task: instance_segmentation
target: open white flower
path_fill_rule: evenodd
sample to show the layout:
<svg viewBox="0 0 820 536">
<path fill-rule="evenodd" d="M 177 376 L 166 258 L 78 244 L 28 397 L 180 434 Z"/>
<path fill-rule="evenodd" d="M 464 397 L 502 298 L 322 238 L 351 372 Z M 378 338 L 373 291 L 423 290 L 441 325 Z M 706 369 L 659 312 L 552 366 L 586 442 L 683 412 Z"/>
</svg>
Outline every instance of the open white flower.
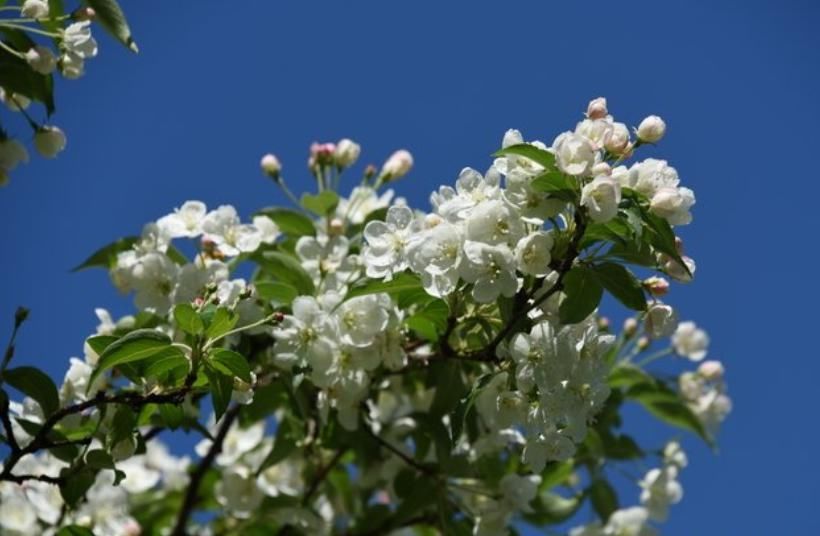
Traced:
<svg viewBox="0 0 820 536">
<path fill-rule="evenodd" d="M 640 498 L 641 502 L 647 509 L 650 518 L 657 521 L 665 521 L 668 516 L 669 506 L 677 503 L 683 498 L 683 488 L 677 480 L 678 469 L 674 466 L 664 466 L 666 467 L 652 469 L 647 473 L 639 484 L 643 488 Z"/>
<path fill-rule="evenodd" d="M 705 358 L 707 354 L 709 343 L 709 335 L 702 329 L 698 328 L 694 322 L 687 321 L 680 323 L 672 336 L 671 341 L 676 353 L 693 361 L 699 361 Z"/>
<path fill-rule="evenodd" d="M 361 347 L 370 345 L 380 333 L 384 331 L 389 321 L 389 309 L 393 306 L 388 294 L 379 293 L 355 297 L 344 302 L 337 310 L 338 326 L 342 341 L 352 346 Z"/>
<path fill-rule="evenodd" d="M 646 313 L 645 322 L 645 330 L 647 335 L 652 338 L 657 339 L 671 336 L 674 332 L 678 324 L 678 319 L 677 314 L 671 306 L 658 302 L 656 302 L 649 307 Z"/>
<path fill-rule="evenodd" d="M 491 245 L 480 242 L 466 241 L 464 247 L 464 252 L 467 262 L 462 264 L 461 275 L 464 280 L 473 284 L 472 296 L 478 303 L 488 303 L 496 300 L 499 295 L 510 297 L 514 295 L 517 289 L 517 280 L 515 274 L 515 259 L 509 248 L 505 245 Z"/>
<path fill-rule="evenodd" d="M 592 181 L 584 186 L 582 190 L 581 204 L 586 207 L 592 220 L 601 223 L 607 222 L 616 216 L 621 199 L 621 191 L 620 186 L 615 180 L 608 176 L 603 175 L 597 177 Z"/>
<path fill-rule="evenodd" d="M 214 243 L 224 255 L 234 256 L 244 252 L 253 252 L 259 247 L 262 237 L 258 229 L 250 224 L 241 224 L 235 208 L 229 205 L 223 205 L 206 215 L 202 222 L 202 228 L 206 239 Z"/>
<path fill-rule="evenodd" d="M 202 225 L 207 213 L 207 207 L 202 201 L 191 200 L 186 202 L 172 213 L 161 218 L 157 221 L 157 225 L 171 238 L 186 237 L 195 237 L 202 234 Z"/>
<path fill-rule="evenodd" d="M 393 274 L 403 272 L 408 266 L 406 250 L 410 239 L 416 230 L 415 217 L 412 210 L 404 206 L 393 206 L 388 209 L 385 221 L 372 221 L 367 224 L 363 234 L 368 243 L 363 254 L 366 265 L 367 277 L 392 279 Z"/>
<path fill-rule="evenodd" d="M 524 237 L 516 244 L 515 251 L 515 257 L 518 270 L 526 274 L 541 277 L 547 274 L 551 271 L 549 265 L 551 261 L 551 251 L 554 244 L 554 241 L 551 233 L 546 231 L 535 231 Z"/>
<path fill-rule="evenodd" d="M 690 209 L 695 203 L 695 198 L 694 193 L 691 189 L 683 187 L 678 188 L 670 187 L 664 187 L 657 190 L 652 198 L 650 207 L 652 211 L 665 219 L 672 225 L 685 225 L 690 223 L 692 219 Z"/>
<path fill-rule="evenodd" d="M 23 162 L 28 162 L 29 158 L 28 153 L 23 145 L 18 141 L 12 138 L 0 139 L 0 186 L 4 185 L 8 180 L 8 174 L 16 168 L 19 163 Z"/>
<path fill-rule="evenodd" d="M 91 34 L 90 25 L 90 21 L 79 21 L 71 24 L 65 29 L 63 43 L 66 50 L 70 53 L 84 59 L 95 57 L 98 51 L 97 44 Z"/>
<path fill-rule="evenodd" d="M 554 141 L 552 147 L 556 157 L 556 162 L 560 170 L 569 175 L 578 176 L 584 176 L 589 175 L 593 166 L 596 162 L 597 154 L 594 146 L 586 137 L 572 132 L 564 132 L 557 137 Z"/>
<path fill-rule="evenodd" d="M 57 64 L 57 60 L 50 48 L 39 45 L 36 45 L 25 52 L 24 57 L 27 62 L 35 72 L 45 75 L 50 75 L 56 68 Z"/>
</svg>

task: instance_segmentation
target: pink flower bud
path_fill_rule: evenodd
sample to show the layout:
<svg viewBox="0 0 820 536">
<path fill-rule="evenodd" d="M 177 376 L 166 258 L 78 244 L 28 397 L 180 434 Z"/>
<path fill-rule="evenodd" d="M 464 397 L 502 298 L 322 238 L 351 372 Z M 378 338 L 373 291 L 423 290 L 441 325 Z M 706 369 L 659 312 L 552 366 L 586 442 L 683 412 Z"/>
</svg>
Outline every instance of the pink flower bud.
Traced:
<svg viewBox="0 0 820 536">
<path fill-rule="evenodd" d="M 387 182 L 401 178 L 409 172 L 413 165 L 413 157 L 407 150 L 401 149 L 393 153 L 388 159 L 383 166 L 380 175 L 383 180 Z"/>
<path fill-rule="evenodd" d="M 637 319 L 633 317 L 629 317 L 624 322 L 623 331 L 625 336 L 630 337 L 634 335 L 637 331 L 639 325 Z"/>
<path fill-rule="evenodd" d="M 605 117 L 608 115 L 607 104 L 606 98 L 602 97 L 598 97 L 590 102 L 586 114 L 589 119 L 600 119 Z"/>
<path fill-rule="evenodd" d="M 643 286 L 654 296 L 658 297 L 666 295 L 668 292 L 670 284 L 666 279 L 657 276 L 653 276 L 643 280 Z"/>
<path fill-rule="evenodd" d="M 666 124 L 661 117 L 654 115 L 650 115 L 643 120 L 638 127 L 636 132 L 639 139 L 644 142 L 649 143 L 655 143 L 662 139 L 666 131 Z"/>
<path fill-rule="evenodd" d="M 281 171 L 281 165 L 279 161 L 275 155 L 269 153 L 263 156 L 260 162 L 260 166 L 263 172 L 268 176 L 276 180 L 278 179 Z"/>
<path fill-rule="evenodd" d="M 700 364 L 698 368 L 698 374 L 708 381 L 719 381 L 723 378 L 724 368 L 721 362 L 713 360 L 707 361 Z"/>
</svg>

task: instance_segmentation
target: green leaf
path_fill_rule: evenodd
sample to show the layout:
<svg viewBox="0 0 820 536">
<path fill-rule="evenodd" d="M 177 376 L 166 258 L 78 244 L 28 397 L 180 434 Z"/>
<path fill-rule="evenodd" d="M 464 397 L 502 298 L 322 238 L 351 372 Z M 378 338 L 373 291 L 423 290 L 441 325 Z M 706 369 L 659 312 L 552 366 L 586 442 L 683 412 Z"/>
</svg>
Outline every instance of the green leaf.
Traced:
<svg viewBox="0 0 820 536">
<path fill-rule="evenodd" d="M 139 51 L 136 43 L 133 38 L 126 18 L 121 8 L 116 0 L 85 0 L 83 1 L 95 10 L 96 15 L 95 19 L 113 36 L 124 45 L 135 53 Z"/>
<path fill-rule="evenodd" d="M 621 265 L 615 263 L 607 262 L 593 266 L 593 270 L 599 281 L 603 287 L 623 304 L 631 309 L 638 311 L 642 311 L 646 309 L 647 303 L 643 288 L 640 282 L 628 269 Z"/>
<path fill-rule="evenodd" d="M 547 464 L 541 474 L 541 482 L 539 489 L 544 490 L 548 490 L 565 482 L 574 471 L 574 460 L 567 460 L 565 461 L 555 461 Z"/>
<path fill-rule="evenodd" d="M 564 324 L 572 324 L 580 322 L 587 318 L 598 306 L 603 294 L 603 289 L 594 272 L 587 268 L 579 266 L 570 270 L 564 278 L 563 283 L 566 297 L 561 303 L 559 309 L 560 321 Z"/>
<path fill-rule="evenodd" d="M 527 143 L 522 143 L 509 146 L 496 152 L 492 156 L 497 157 L 513 155 L 524 157 L 537 163 L 546 168 L 555 168 L 555 156 L 549 152 Z"/>
<path fill-rule="evenodd" d="M 53 79 L 51 75 L 43 75 L 32 70 L 27 62 L 0 47 L 0 84 L 6 91 L 19 94 L 40 102 L 45 105 L 48 115 L 52 115 L 55 110 L 53 91 Z M 16 34 L 25 39 L 30 40 L 24 33 L 8 29 L 3 31 L 7 36 Z M 27 51 L 30 46 L 24 44 L 25 48 L 21 52 Z M 8 41 L 14 41 L 11 37 Z"/>
<path fill-rule="evenodd" d="M 303 194 L 301 201 L 302 206 L 308 210 L 322 217 L 326 216 L 333 212 L 339 203 L 339 197 L 334 191 L 326 190 L 315 195 L 307 194 Z"/>
<path fill-rule="evenodd" d="M 173 430 L 178 428 L 183 424 L 185 417 L 184 409 L 180 406 L 172 404 L 159 404 L 158 409 L 164 425 Z"/>
<path fill-rule="evenodd" d="M 168 336 L 153 329 L 140 329 L 130 333 L 108 346 L 100 356 L 97 365 L 88 382 L 88 390 L 92 386 L 97 378 L 105 371 L 115 366 L 145 359 L 157 354 L 171 346 L 171 341 Z"/>
<path fill-rule="evenodd" d="M 643 458 L 645 454 L 633 438 L 625 434 L 619 435 L 608 434 L 601 434 L 604 454 L 611 459 L 622 460 L 626 460 Z"/>
<path fill-rule="evenodd" d="M 300 212 L 289 209 L 281 208 L 268 208 L 260 211 L 257 215 L 263 215 L 268 217 L 274 221 L 282 232 L 292 237 L 296 238 L 307 235 L 311 236 L 315 236 L 316 232 L 315 226 L 312 220 Z"/>
<path fill-rule="evenodd" d="M 96 336 L 89 337 L 86 341 L 94 352 L 99 356 L 103 353 L 108 346 L 117 341 L 119 337 L 112 335 L 100 335 Z"/>
<path fill-rule="evenodd" d="M 388 281 L 373 279 L 368 279 L 351 287 L 346 296 L 345 300 L 364 295 L 383 292 L 391 295 L 395 295 L 402 292 L 423 289 L 420 279 L 416 274 L 405 273 L 401 273 L 394 276 L 392 280 Z"/>
<path fill-rule="evenodd" d="M 108 432 L 107 439 L 109 447 L 113 447 L 123 440 L 131 438 L 137 425 L 137 417 L 132 409 L 128 405 L 118 405 L 111 422 L 111 426 Z"/>
<path fill-rule="evenodd" d="M 613 512 L 618 509 L 618 498 L 616 492 L 606 480 L 599 478 L 593 481 L 589 489 L 590 498 L 593 508 L 603 522 L 605 523 Z"/>
<path fill-rule="evenodd" d="M 534 191 L 546 193 L 553 197 L 558 197 L 571 202 L 577 196 L 579 184 L 577 179 L 571 177 L 564 174 L 557 170 L 551 170 L 534 178 L 530 184 L 530 186 Z"/>
<path fill-rule="evenodd" d="M 273 302 L 277 305 L 284 306 L 290 306 L 293 301 L 299 294 L 298 290 L 294 286 L 287 283 L 268 281 L 255 281 L 254 286 L 257 295 L 264 300 Z"/>
<path fill-rule="evenodd" d="M 262 252 L 258 262 L 263 271 L 271 275 L 278 280 L 291 285 L 296 288 L 300 295 L 313 295 L 315 292 L 314 284 L 311 277 L 294 257 L 286 254 L 274 251 Z"/>
<path fill-rule="evenodd" d="M 36 401 L 42 409 L 46 417 L 50 415 L 59 409 L 59 398 L 58 391 L 54 383 L 48 375 L 36 368 L 25 366 L 7 370 L 3 374 L 3 378 L 8 384 Z"/>
<path fill-rule="evenodd" d="M 238 353 L 227 349 L 220 348 L 212 351 L 210 358 L 211 364 L 222 373 L 233 377 L 237 377 L 248 384 L 252 381 L 251 374 L 251 370 L 245 357 Z"/>
<path fill-rule="evenodd" d="M 205 331 L 209 339 L 217 339 L 233 329 L 238 320 L 238 315 L 228 309 L 223 307 L 218 307 L 209 321 Z"/>
<path fill-rule="evenodd" d="M 461 399 L 468 394 L 461 372 L 462 368 L 459 363 L 450 360 L 436 363 L 431 363 L 429 371 L 430 384 L 435 387 L 435 392 L 432 404 L 429 409 L 429 414 L 438 417 L 451 414 Z"/>
<path fill-rule="evenodd" d="M 78 266 L 74 267 L 71 271 L 74 272 L 93 267 L 101 267 L 107 269 L 113 267 L 116 263 L 117 255 L 122 252 L 132 249 L 133 245 L 139 241 L 139 237 L 131 236 L 122 238 L 103 247 L 96 251 Z"/>
<path fill-rule="evenodd" d="M 652 414 L 668 424 L 687 430 L 696 434 L 711 445 L 712 441 L 698 418 L 687 405 L 683 402 L 678 394 L 656 380 L 651 383 L 642 383 L 634 385 L 627 390 L 626 396 L 638 402 Z"/>
<path fill-rule="evenodd" d="M 558 524 L 572 517 L 578 510 L 583 503 L 584 494 L 580 494 L 569 497 L 563 497 L 562 495 L 544 490 L 529 504 L 533 511 L 529 513 L 524 513 L 522 517 L 530 523 L 540 526 Z"/>
<path fill-rule="evenodd" d="M 179 348 L 173 347 L 167 348 L 150 357 L 150 363 L 140 372 L 145 378 L 164 378 L 170 374 L 171 377 L 181 377 L 187 374 L 190 368 L 190 362 Z"/>
<path fill-rule="evenodd" d="M 659 251 L 671 257 L 680 264 L 689 275 L 692 275 L 687 266 L 683 261 L 681 256 L 678 251 L 674 232 L 668 222 L 664 219 L 647 210 L 643 210 L 643 218 L 648 230 L 647 237 L 652 246 Z"/>
<path fill-rule="evenodd" d="M 94 484 L 96 477 L 96 472 L 89 468 L 84 467 L 79 470 L 74 470 L 68 466 L 61 471 L 60 476 L 64 477 L 59 486 L 60 492 L 63 499 L 70 507 L 76 506 L 85 495 L 89 488 Z"/>
<path fill-rule="evenodd" d="M 468 415 L 474 404 L 476 398 L 481 391 L 491 380 L 496 373 L 487 373 L 478 378 L 478 379 L 467 396 L 461 399 L 455 409 L 451 420 L 452 436 L 454 441 L 458 441 L 465 426 Z"/>
<path fill-rule="evenodd" d="M 434 322 L 427 318 L 418 315 L 414 315 L 405 319 L 405 325 L 420 337 L 431 342 L 436 342 L 439 338 L 439 332 Z"/>
<path fill-rule="evenodd" d="M 605 223 L 592 223 L 588 225 L 584 234 L 580 249 L 584 249 L 596 242 L 606 241 L 623 244 L 629 240 L 633 231 L 627 222 L 621 219 L 613 219 Z"/>
<path fill-rule="evenodd" d="M 656 380 L 640 368 L 627 364 L 623 364 L 613 369 L 610 374 L 608 382 L 611 387 L 624 387 L 628 388 L 634 385 L 644 383 L 652 383 Z"/>
<path fill-rule="evenodd" d="M 218 421 L 224 413 L 230 403 L 233 387 L 233 378 L 223 374 L 206 362 L 206 365 L 203 370 L 209 382 L 210 389 L 212 396 L 213 407 L 215 415 L 215 419 Z"/>
<path fill-rule="evenodd" d="M 300 439 L 299 428 L 295 419 L 286 417 L 278 423 L 273 448 L 260 467 L 259 473 L 285 459 L 296 450 L 298 441 Z"/>
<path fill-rule="evenodd" d="M 95 449 L 87 452 L 85 456 L 85 462 L 87 466 L 93 469 L 114 469 L 115 465 L 112 456 L 104 450 L 100 449 Z"/>
<path fill-rule="evenodd" d="M 191 304 L 185 303 L 176 306 L 172 312 L 178 326 L 184 331 L 192 335 L 200 335 L 204 330 L 204 324 L 198 313 Z"/>
</svg>

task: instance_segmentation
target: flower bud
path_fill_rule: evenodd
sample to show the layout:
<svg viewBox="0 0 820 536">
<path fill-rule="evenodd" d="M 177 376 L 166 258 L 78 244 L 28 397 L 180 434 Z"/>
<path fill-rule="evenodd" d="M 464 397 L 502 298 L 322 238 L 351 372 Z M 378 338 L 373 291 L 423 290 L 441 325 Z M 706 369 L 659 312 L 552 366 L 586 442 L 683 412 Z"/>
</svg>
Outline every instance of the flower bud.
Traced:
<svg viewBox="0 0 820 536">
<path fill-rule="evenodd" d="M 662 139 L 666 130 L 666 125 L 662 118 L 654 115 L 650 115 L 643 120 L 638 127 L 636 132 L 638 137 L 642 142 L 651 143 L 655 143 Z"/>
<path fill-rule="evenodd" d="M 23 4 L 21 10 L 21 16 L 27 18 L 39 19 L 47 17 L 49 14 L 49 8 L 47 2 L 44 0 L 26 0 Z"/>
<path fill-rule="evenodd" d="M 598 97 L 590 102 L 586 114 L 589 119 L 600 119 L 605 117 L 608 115 L 607 104 L 606 98 L 602 97 Z"/>
<path fill-rule="evenodd" d="M 73 20 L 80 22 L 83 21 L 91 21 L 96 17 L 96 13 L 94 9 L 90 7 L 80 7 L 73 12 L 71 16 Z"/>
<path fill-rule="evenodd" d="M 645 330 L 648 336 L 657 339 L 671 336 L 674 332 L 678 324 L 677 314 L 671 306 L 658 302 L 651 305 L 647 311 L 645 321 Z"/>
<path fill-rule="evenodd" d="M 23 95 L 5 91 L 1 86 L 0 88 L 0 99 L 7 107 L 10 111 L 18 111 L 23 110 L 29 107 L 32 101 L 27 97 Z"/>
<path fill-rule="evenodd" d="M 344 223 L 342 219 L 338 218 L 334 218 L 330 221 L 328 231 L 331 236 L 339 236 L 344 234 Z"/>
<path fill-rule="evenodd" d="M 281 170 L 281 165 L 278 159 L 275 155 L 268 153 L 261 158 L 260 165 L 263 172 L 264 173 L 275 181 L 278 181 Z"/>
<path fill-rule="evenodd" d="M 623 332 L 626 337 L 630 337 L 634 335 L 637 331 L 638 327 L 638 323 L 637 318 L 631 317 L 624 320 Z"/>
<path fill-rule="evenodd" d="M 643 336 L 638 339 L 636 346 L 639 351 L 643 351 L 647 349 L 650 345 L 650 341 L 648 337 L 644 336 Z"/>
<path fill-rule="evenodd" d="M 335 144 L 331 143 L 322 143 L 314 142 L 310 147 L 310 155 L 308 161 L 308 167 L 311 171 L 316 172 L 318 168 L 328 165 L 333 163 L 334 155 L 336 148 Z"/>
<path fill-rule="evenodd" d="M 592 172 L 593 176 L 601 176 L 599 175 L 610 176 L 612 173 L 612 168 L 608 163 L 604 162 L 599 162 L 601 163 L 595 164 L 592 168 Z"/>
<path fill-rule="evenodd" d="M 657 276 L 653 276 L 644 280 L 642 284 L 652 295 L 658 297 L 666 295 L 668 292 L 670 284 L 666 279 Z"/>
<path fill-rule="evenodd" d="M 42 126 L 36 133 L 34 137 L 34 145 L 37 151 L 45 158 L 54 158 L 66 147 L 66 137 L 62 130 L 54 126 Z"/>
<path fill-rule="evenodd" d="M 18 328 L 26 321 L 30 314 L 30 310 L 23 306 L 19 306 L 15 312 L 15 327 Z"/>
<path fill-rule="evenodd" d="M 697 371 L 700 376 L 709 381 L 719 381 L 723 378 L 724 368 L 721 362 L 713 360 L 707 361 L 700 364 Z"/>
<path fill-rule="evenodd" d="M 413 157 L 407 150 L 401 149 L 393 153 L 384 164 L 381 171 L 380 176 L 384 182 L 387 182 L 401 178 L 409 172 L 413 165 Z"/>
<path fill-rule="evenodd" d="M 32 69 L 36 72 L 45 75 L 52 73 L 56 69 L 57 63 L 57 59 L 49 48 L 39 45 L 37 45 L 29 49 L 24 55 L 27 62 Z"/>
<path fill-rule="evenodd" d="M 599 330 L 602 331 L 608 331 L 610 326 L 610 320 L 606 317 L 599 317 L 597 320 L 597 325 Z"/>
<path fill-rule="evenodd" d="M 349 139 L 346 138 L 339 141 L 336 145 L 334 153 L 334 158 L 336 166 L 340 168 L 347 168 L 354 164 L 357 160 L 360 154 L 360 145 Z"/>
<path fill-rule="evenodd" d="M 613 154 L 622 155 L 629 148 L 630 137 L 628 128 L 624 123 L 616 122 L 612 124 L 612 131 L 605 143 L 606 150 Z"/>
</svg>

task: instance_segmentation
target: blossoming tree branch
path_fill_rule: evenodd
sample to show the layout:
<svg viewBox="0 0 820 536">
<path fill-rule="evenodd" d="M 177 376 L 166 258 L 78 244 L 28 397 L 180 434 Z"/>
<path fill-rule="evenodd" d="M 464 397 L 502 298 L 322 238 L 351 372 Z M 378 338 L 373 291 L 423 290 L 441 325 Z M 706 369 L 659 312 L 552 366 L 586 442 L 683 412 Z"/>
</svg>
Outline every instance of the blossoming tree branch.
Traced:
<svg viewBox="0 0 820 536">
<path fill-rule="evenodd" d="M 285 170 L 273 154 L 261 159 L 262 170 L 290 201 L 290 206 L 262 208 L 245 221 L 232 206 L 209 207 L 193 200 L 93 254 L 79 268 L 104 267 L 119 291 L 134 294 L 135 314 L 115 320 L 100 308 L 98 330 L 84 341 L 84 358 L 73 358 L 60 388 L 42 371 L 14 359 L 14 338 L 29 314 L 20 308 L 0 372 L 0 411 L 6 455 L 0 471 L 0 524 L 8 534 L 334 534 L 354 536 L 390 534 L 503 535 L 523 524 L 568 527 L 570 536 L 652 536 L 683 494 L 679 479 L 688 462 L 678 438 L 687 433 L 714 445 L 719 425 L 730 411 L 720 362 L 706 360 L 709 338 L 693 321 L 679 322 L 677 311 L 660 299 L 684 289 L 696 270 L 675 230 L 690 223 L 695 197 L 665 160 L 635 160 L 643 145 L 659 143 L 667 126 L 657 115 L 645 118 L 633 132 L 610 115 L 604 98 L 594 99 L 574 130 L 559 134 L 549 146 L 508 130 L 486 173 L 465 167 L 454 183 L 431 193 L 429 212 L 411 208 L 389 188 L 412 169 L 413 157 L 398 150 L 381 166 L 355 171 L 361 147 L 349 139 L 311 146 L 308 166 L 317 190 L 297 197 L 288 186 Z M 644 408 L 671 436 L 665 444 L 639 444 L 622 422 L 622 409 L 630 403 Z M 628 313 L 620 331 L 599 312 L 603 296 Z M 182 432 L 200 438 L 195 452 L 183 453 L 166 445 Z M 357 185 L 344 196 L 341 187 L 352 179 Z"/>
</svg>

